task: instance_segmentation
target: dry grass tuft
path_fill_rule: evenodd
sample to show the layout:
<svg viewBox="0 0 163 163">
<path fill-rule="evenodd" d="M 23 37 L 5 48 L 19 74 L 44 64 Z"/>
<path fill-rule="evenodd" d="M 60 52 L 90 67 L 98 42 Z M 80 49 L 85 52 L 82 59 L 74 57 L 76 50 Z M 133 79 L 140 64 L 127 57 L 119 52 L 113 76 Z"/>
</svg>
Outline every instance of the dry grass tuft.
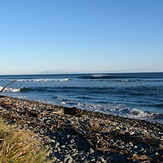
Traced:
<svg viewBox="0 0 163 163">
<path fill-rule="evenodd" d="M 39 163 L 44 162 L 45 159 L 47 155 L 47 153 L 46 151 L 41 149 L 40 144 L 40 142 L 34 137 L 34 133 L 33 133 L 30 131 L 15 129 L 12 127 L 5 124 L 1 118 L 0 120 L 0 163 L 6 163 L 10 162 L 17 163 Z"/>
</svg>

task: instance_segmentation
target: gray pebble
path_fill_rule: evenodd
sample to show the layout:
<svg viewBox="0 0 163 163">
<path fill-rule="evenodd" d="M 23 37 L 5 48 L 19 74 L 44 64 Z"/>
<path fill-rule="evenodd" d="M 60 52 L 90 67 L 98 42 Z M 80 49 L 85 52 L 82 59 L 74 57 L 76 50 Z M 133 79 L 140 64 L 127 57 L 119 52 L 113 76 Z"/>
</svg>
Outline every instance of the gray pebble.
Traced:
<svg viewBox="0 0 163 163">
<path fill-rule="evenodd" d="M 135 145 L 134 148 L 135 149 L 139 148 Z"/>
<path fill-rule="evenodd" d="M 93 158 L 92 160 L 91 158 L 91 162 L 95 162 L 97 160 Z"/>
<path fill-rule="evenodd" d="M 64 163 L 72 163 L 73 160 L 71 156 L 69 155 L 68 154 L 66 158 L 65 156 Z"/>
<path fill-rule="evenodd" d="M 59 143 L 58 141 L 55 145 L 55 148 L 58 148 L 59 144 Z"/>
<path fill-rule="evenodd" d="M 89 150 L 90 155 L 91 154 L 95 153 L 94 152 L 94 151 L 91 147 Z"/>
<path fill-rule="evenodd" d="M 75 142 L 73 138 L 72 140 L 71 138 L 70 143 L 74 143 Z"/>
<path fill-rule="evenodd" d="M 86 159 L 82 162 L 84 163 L 88 163 L 88 161 Z"/>
<path fill-rule="evenodd" d="M 88 114 L 83 114 L 82 117 L 75 116 L 65 115 L 50 114 L 53 110 L 57 112 L 57 108 L 53 108 L 53 106 L 44 106 L 44 104 L 35 104 L 29 103 L 25 101 L 19 101 L 19 105 L 10 108 L 5 108 L 0 106 L 1 111 L 8 115 L 12 114 L 18 116 L 18 120 L 22 118 L 21 125 L 19 123 L 15 124 L 15 127 L 22 129 L 23 127 L 29 130 L 34 130 L 38 138 L 44 144 L 41 144 L 42 147 L 49 148 L 49 155 L 52 161 L 62 163 L 73 163 L 78 162 L 87 163 L 94 162 L 98 163 L 117 162 L 126 162 L 126 160 L 129 156 L 125 154 L 121 154 L 109 152 L 103 152 L 96 151 L 88 146 L 84 150 L 83 147 L 86 144 L 80 141 L 81 134 L 87 134 L 84 137 L 88 135 L 88 140 L 95 142 L 99 147 L 103 147 L 103 140 L 106 141 L 108 148 L 114 148 L 123 149 L 132 153 L 130 154 L 145 155 L 149 156 L 153 159 L 157 158 L 161 160 L 163 145 L 159 144 L 155 145 L 149 142 L 145 143 L 142 141 L 134 143 L 128 141 L 131 136 L 137 136 L 141 138 L 151 137 L 151 141 L 153 139 L 163 141 L 162 125 L 156 125 L 152 123 L 140 122 L 136 120 L 134 121 L 126 119 L 126 120 L 120 117 L 111 117 L 110 122 L 102 119 L 103 115 L 99 115 L 99 118 L 93 116 Z M 63 130 L 61 126 L 57 126 L 57 123 L 70 128 L 69 124 L 70 125 L 74 125 L 76 132 Z M 38 117 L 26 117 L 26 110 L 31 111 L 35 114 L 38 114 Z M 100 130 L 89 130 L 90 127 L 89 124 L 91 125 L 95 124 L 102 129 Z M 6 100 L 0 98 L 0 105 Z M 61 127 L 61 130 L 55 130 L 56 127 Z M 9 122 L 12 123 L 13 119 L 8 119 Z M 89 135 L 96 139 L 89 139 Z M 58 109 L 63 111 L 63 107 Z M 70 118 L 70 122 L 66 121 Z M 18 106 L 22 104 L 21 108 Z M 51 132 L 49 132 L 49 127 L 50 129 Z M 123 139 L 121 139 L 121 134 L 122 136 Z M 22 115 L 17 115 L 20 113 Z M 25 117 L 23 120 L 23 116 Z M 127 141 L 125 141 L 126 137 Z"/>
<path fill-rule="evenodd" d="M 102 163 L 106 163 L 106 160 L 105 159 L 101 157 L 100 160 Z"/>
<path fill-rule="evenodd" d="M 71 136 L 72 135 L 67 135 L 67 139 L 69 139 Z"/>
<path fill-rule="evenodd" d="M 133 143 L 131 142 L 129 142 L 129 146 L 133 147 Z"/>
</svg>

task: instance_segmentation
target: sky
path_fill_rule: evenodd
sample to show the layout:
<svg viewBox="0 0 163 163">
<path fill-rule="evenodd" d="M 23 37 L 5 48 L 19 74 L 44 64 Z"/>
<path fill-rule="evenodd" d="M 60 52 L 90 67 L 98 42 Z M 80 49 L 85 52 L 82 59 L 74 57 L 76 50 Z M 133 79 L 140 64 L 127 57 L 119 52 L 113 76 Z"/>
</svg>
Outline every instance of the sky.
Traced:
<svg viewBox="0 0 163 163">
<path fill-rule="evenodd" d="M 163 0 L 0 0 L 0 75 L 7 74 L 26 74 L 49 73 L 91 73 L 130 72 L 163 72 Z"/>
</svg>

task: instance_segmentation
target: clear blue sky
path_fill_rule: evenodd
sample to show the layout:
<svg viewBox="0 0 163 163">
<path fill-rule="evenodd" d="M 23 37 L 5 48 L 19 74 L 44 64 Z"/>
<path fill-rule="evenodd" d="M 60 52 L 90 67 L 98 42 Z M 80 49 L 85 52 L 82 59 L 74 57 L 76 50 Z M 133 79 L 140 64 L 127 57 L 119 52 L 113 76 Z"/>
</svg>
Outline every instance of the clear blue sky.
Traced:
<svg viewBox="0 0 163 163">
<path fill-rule="evenodd" d="M 156 71 L 163 72 L 163 0 L 0 0 L 0 74 L 49 73 L 70 73 L 93 72 L 145 72 Z"/>
</svg>

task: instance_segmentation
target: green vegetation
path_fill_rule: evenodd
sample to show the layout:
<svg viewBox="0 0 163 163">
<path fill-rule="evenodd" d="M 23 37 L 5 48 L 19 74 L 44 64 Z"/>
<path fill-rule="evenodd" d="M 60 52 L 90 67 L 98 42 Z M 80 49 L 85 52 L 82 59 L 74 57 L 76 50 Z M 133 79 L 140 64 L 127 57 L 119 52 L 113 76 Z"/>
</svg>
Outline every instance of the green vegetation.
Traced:
<svg viewBox="0 0 163 163">
<path fill-rule="evenodd" d="M 24 130 L 16 129 L 10 126 L 5 124 L 3 120 L 0 117 L 0 163 L 43 163 L 47 155 L 47 153 L 45 150 L 41 149 L 39 140 L 37 140 L 32 132 Z"/>
</svg>

